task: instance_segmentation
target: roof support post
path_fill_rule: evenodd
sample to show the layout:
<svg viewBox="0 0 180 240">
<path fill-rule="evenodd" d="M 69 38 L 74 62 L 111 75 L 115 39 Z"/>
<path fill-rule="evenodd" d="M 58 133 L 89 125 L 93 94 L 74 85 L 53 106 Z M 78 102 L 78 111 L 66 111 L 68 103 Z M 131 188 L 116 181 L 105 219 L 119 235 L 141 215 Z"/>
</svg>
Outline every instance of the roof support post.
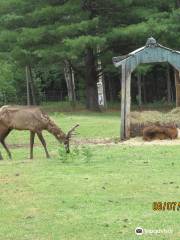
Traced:
<svg viewBox="0 0 180 240">
<path fill-rule="evenodd" d="M 121 90 L 121 131 L 120 136 L 121 140 L 125 140 L 130 138 L 130 117 L 131 95 L 131 74 L 139 64 L 144 63 L 169 62 L 167 63 L 171 64 L 175 69 L 176 67 L 175 74 L 176 96 L 176 106 L 180 106 L 180 51 L 176 51 L 165 47 L 161 45 L 151 36 L 147 41 L 145 46 L 138 49 L 126 55 L 113 58 L 113 62 L 116 67 L 122 66 Z M 140 93 L 140 87 L 139 90 Z"/>
<path fill-rule="evenodd" d="M 122 70 L 121 85 L 121 126 L 120 124 L 121 128 L 120 135 L 121 140 L 124 140 L 125 138 L 125 102 L 126 94 L 125 96 L 126 90 L 126 81 L 125 77 L 126 79 L 125 70 L 125 64 L 122 65 Z"/>
<path fill-rule="evenodd" d="M 131 95 L 131 72 L 127 65 L 128 64 L 123 64 L 122 66 L 122 70 L 121 89 L 121 132 L 120 136 L 121 140 L 125 140 L 130 138 L 130 112 L 131 98 L 130 93 Z"/>
<path fill-rule="evenodd" d="M 175 69 L 174 72 L 175 70 L 175 79 L 176 93 L 176 107 L 179 107 L 180 105 L 180 72 L 179 71 Z"/>
<path fill-rule="evenodd" d="M 125 111 L 125 139 L 129 139 L 130 137 L 130 115 L 131 99 L 131 71 L 129 67 L 130 66 L 126 64 L 126 94 Z"/>
</svg>

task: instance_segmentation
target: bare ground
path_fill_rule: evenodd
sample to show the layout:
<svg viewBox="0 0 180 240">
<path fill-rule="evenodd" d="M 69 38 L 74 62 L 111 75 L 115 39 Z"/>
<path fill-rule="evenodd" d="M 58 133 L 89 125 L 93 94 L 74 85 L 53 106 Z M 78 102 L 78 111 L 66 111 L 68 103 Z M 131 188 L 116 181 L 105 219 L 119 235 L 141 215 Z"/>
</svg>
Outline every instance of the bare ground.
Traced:
<svg viewBox="0 0 180 240">
<path fill-rule="evenodd" d="M 71 143 L 73 145 L 79 145 L 83 146 L 88 145 L 109 145 L 117 145 L 135 146 L 142 146 L 147 145 L 145 146 L 152 145 L 180 145 L 180 139 L 170 140 L 156 140 L 148 142 L 147 141 L 143 141 L 141 137 L 136 137 L 125 141 L 120 141 L 116 138 L 112 139 L 113 138 L 108 138 L 90 139 L 92 138 L 88 139 L 82 138 L 84 139 L 76 138 L 78 139 L 73 139 Z M 29 144 L 27 143 L 25 144 L 9 144 L 9 147 L 14 148 L 19 148 L 23 147 L 25 148 L 29 147 Z M 39 144 L 35 144 L 35 146 L 41 146 L 40 142 Z"/>
<path fill-rule="evenodd" d="M 180 145 L 180 139 L 170 140 L 156 140 L 148 142 L 143 140 L 141 137 L 135 137 L 137 138 L 132 138 L 128 140 L 124 141 L 119 141 L 116 139 L 104 138 L 106 139 L 77 139 L 72 142 L 75 144 L 84 145 L 88 144 L 89 145 L 121 145 L 138 146 L 142 146 L 147 145 L 145 146 L 152 145 Z"/>
<path fill-rule="evenodd" d="M 138 146 L 142 146 L 147 145 L 145 146 L 152 145 L 180 145 L 180 139 L 168 140 L 154 140 L 149 142 L 145 141 L 140 137 L 135 137 L 137 138 L 132 138 L 126 141 L 121 142 L 118 144 L 123 145 Z"/>
</svg>

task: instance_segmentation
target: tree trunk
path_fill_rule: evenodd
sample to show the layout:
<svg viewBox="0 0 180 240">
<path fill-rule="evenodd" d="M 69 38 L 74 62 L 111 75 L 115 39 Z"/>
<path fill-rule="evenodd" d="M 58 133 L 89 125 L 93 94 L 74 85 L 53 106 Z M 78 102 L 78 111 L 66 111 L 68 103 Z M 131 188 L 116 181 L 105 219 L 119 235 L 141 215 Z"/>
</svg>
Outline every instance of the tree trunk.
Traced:
<svg viewBox="0 0 180 240">
<path fill-rule="evenodd" d="M 102 87 L 102 93 L 103 101 L 102 106 L 105 110 L 107 108 L 107 104 L 106 95 L 105 83 L 103 71 L 102 66 L 102 62 L 99 56 L 100 52 L 100 47 L 97 47 L 97 53 L 98 57 L 97 64 L 98 78 L 98 82 L 101 83 Z M 99 95 L 99 92 L 98 93 Z"/>
<path fill-rule="evenodd" d="M 108 90 L 109 94 L 109 98 L 110 102 L 113 102 L 114 98 L 113 97 L 113 92 L 112 79 L 108 79 L 108 86 L 109 92 Z"/>
<path fill-rule="evenodd" d="M 27 105 L 35 105 L 37 104 L 36 99 L 35 92 L 35 88 L 32 74 L 32 70 L 30 65 L 27 65 L 26 68 L 26 78 L 27 94 Z"/>
<path fill-rule="evenodd" d="M 148 102 L 147 101 L 146 88 L 145 81 L 145 77 L 146 76 L 142 75 L 143 85 L 143 91 L 144 103 Z"/>
<path fill-rule="evenodd" d="M 74 73 L 72 68 L 69 62 L 67 61 L 69 60 L 65 60 L 64 63 L 64 74 L 67 86 L 68 93 L 68 97 L 70 102 L 72 105 L 73 106 L 75 106 L 76 102 L 75 84 L 74 79 Z"/>
<path fill-rule="evenodd" d="M 26 67 L 26 82 L 27 96 L 27 104 L 28 106 L 31 105 L 30 91 L 29 78 L 29 73 L 27 65 Z"/>
<path fill-rule="evenodd" d="M 176 8 L 180 8 L 180 0 L 176 0 Z"/>
<path fill-rule="evenodd" d="M 91 49 L 89 46 L 86 50 L 85 63 L 85 79 L 86 97 L 86 105 L 87 109 L 96 111 L 100 111 L 99 104 L 98 106 L 98 101 L 97 82 L 97 74 L 96 69 L 95 58 L 92 47 Z"/>
<path fill-rule="evenodd" d="M 167 71 L 167 99 L 168 103 L 171 103 L 172 99 L 171 92 L 171 85 L 170 70 L 169 66 L 168 64 Z"/>
<path fill-rule="evenodd" d="M 142 74 L 138 73 L 137 78 L 138 82 L 137 80 L 138 88 L 138 104 L 140 108 L 142 104 L 142 95 L 141 91 L 142 93 L 141 88 L 141 75 Z"/>
<path fill-rule="evenodd" d="M 31 66 L 29 64 L 29 72 L 30 76 L 29 81 L 30 79 L 30 85 L 32 97 L 32 105 L 37 105 L 36 97 L 35 90 L 35 86 L 33 77 L 32 70 Z"/>
</svg>

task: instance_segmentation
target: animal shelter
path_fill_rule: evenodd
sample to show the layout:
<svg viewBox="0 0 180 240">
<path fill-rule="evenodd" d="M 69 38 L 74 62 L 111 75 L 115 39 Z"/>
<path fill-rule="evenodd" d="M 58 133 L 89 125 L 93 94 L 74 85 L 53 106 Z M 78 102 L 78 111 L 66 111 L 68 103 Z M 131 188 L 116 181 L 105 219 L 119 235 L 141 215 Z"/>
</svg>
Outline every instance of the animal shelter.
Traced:
<svg viewBox="0 0 180 240">
<path fill-rule="evenodd" d="M 120 134 L 121 140 L 130 139 L 131 121 L 130 123 L 131 118 L 130 114 L 131 102 L 131 74 L 139 64 L 152 63 L 162 63 L 166 62 L 170 64 L 174 68 L 175 72 L 175 76 L 176 98 L 176 107 L 180 106 L 180 51 L 173 50 L 164 46 L 160 44 L 152 37 L 147 39 L 146 45 L 126 55 L 115 57 L 113 58 L 113 62 L 116 67 L 121 67 L 121 75 L 122 73 L 121 80 L 121 132 Z"/>
</svg>

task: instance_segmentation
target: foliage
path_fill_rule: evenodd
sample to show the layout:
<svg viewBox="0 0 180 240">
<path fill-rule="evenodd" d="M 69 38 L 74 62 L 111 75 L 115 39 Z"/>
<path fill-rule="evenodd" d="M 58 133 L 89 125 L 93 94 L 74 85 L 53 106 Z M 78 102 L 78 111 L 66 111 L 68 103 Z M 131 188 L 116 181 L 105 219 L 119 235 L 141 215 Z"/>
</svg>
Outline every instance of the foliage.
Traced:
<svg viewBox="0 0 180 240">
<path fill-rule="evenodd" d="M 82 156 L 84 156 L 84 160 L 88 163 L 89 163 L 93 156 L 93 152 L 92 151 L 89 147 L 85 146 L 87 147 L 83 147 L 82 150 Z"/>
<path fill-rule="evenodd" d="M 78 94 L 78 100 L 86 100 L 89 96 L 85 97 L 87 86 L 87 68 L 93 69 L 97 69 L 97 59 L 101 60 L 103 68 L 101 72 L 96 72 L 91 80 L 91 84 L 98 81 L 98 75 L 103 73 L 106 85 L 109 85 L 109 81 L 113 82 L 117 82 L 119 77 L 117 71 L 112 64 L 112 57 L 128 53 L 135 49 L 144 45 L 148 37 L 153 36 L 162 44 L 178 49 L 180 44 L 180 35 L 179 26 L 180 12 L 178 0 L 165 1 L 161 0 L 156 1 L 128 0 L 119 1 L 117 0 L 99 0 L 95 1 L 85 0 L 52 0 L 39 1 L 31 0 L 1 0 L 0 5 L 0 48 L 5 57 L 5 63 L 16 65 L 18 71 L 22 73 L 21 78 L 25 79 L 25 73 L 24 69 L 27 64 L 30 64 L 38 76 L 36 87 L 43 91 L 50 89 L 64 89 L 67 93 L 64 75 L 64 61 L 68 59 L 74 71 L 75 75 L 76 90 Z M 107 95 L 108 100 L 115 100 L 120 89 L 119 85 L 114 84 L 111 88 L 106 87 Z M 87 55 L 87 47 L 92 49 L 95 61 L 87 66 L 85 59 Z M 13 77 L 13 81 L 15 82 L 17 95 L 25 87 L 19 84 L 19 78 Z M 149 71 L 144 71 L 144 75 L 153 75 L 156 69 L 152 67 Z M 12 70 L 12 75 L 16 76 L 16 68 L 10 67 Z M 158 94 L 162 99 L 166 93 L 164 89 L 162 94 Z M 44 74 L 45 70 L 50 77 L 46 78 Z M 152 85 L 150 78 L 147 85 Z M 52 72 L 51 68 L 56 68 L 56 71 Z M 101 49 L 100 53 L 97 52 L 97 48 Z M 150 99 L 154 101 L 153 94 Z M 132 91 L 136 91 L 135 85 Z M 49 78 L 52 80 L 49 85 Z M 117 88 L 117 92 L 112 90 Z"/>
<path fill-rule="evenodd" d="M 4 61 L 1 61 L 0 64 L 1 64 L 0 71 L 0 99 L 2 105 L 5 101 L 10 102 L 16 101 L 16 92 L 14 80 L 13 70 L 13 66 L 10 64 Z"/>
<path fill-rule="evenodd" d="M 66 151 L 64 147 L 62 145 L 58 150 L 58 156 L 59 160 L 63 163 L 75 162 L 78 161 L 78 162 L 85 161 L 87 163 L 89 163 L 93 155 L 92 151 L 89 147 L 85 147 L 79 148 L 76 146 L 71 148 L 70 153 L 66 153 Z"/>
</svg>

